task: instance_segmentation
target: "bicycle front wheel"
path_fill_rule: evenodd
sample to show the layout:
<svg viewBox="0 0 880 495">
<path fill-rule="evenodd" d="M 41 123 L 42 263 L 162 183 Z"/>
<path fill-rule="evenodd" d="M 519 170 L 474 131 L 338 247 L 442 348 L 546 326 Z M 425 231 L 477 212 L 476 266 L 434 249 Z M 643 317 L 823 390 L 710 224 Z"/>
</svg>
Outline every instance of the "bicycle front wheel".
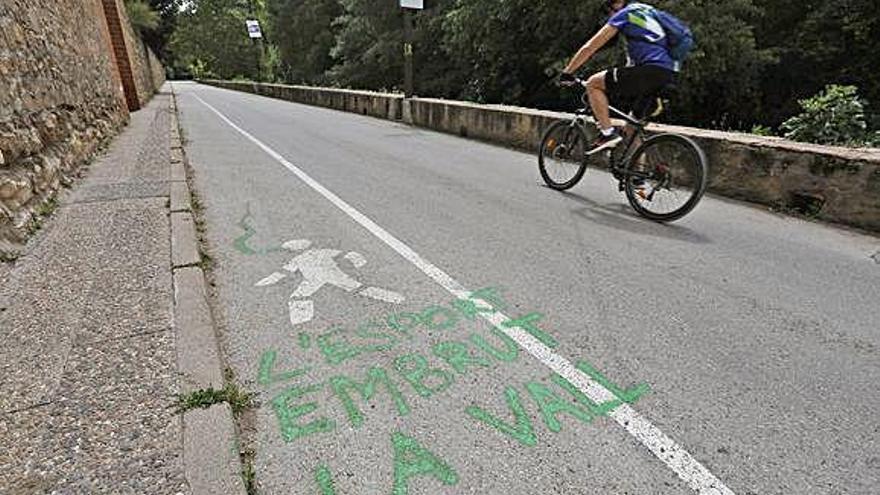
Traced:
<svg viewBox="0 0 880 495">
<path fill-rule="evenodd" d="M 694 141 L 683 136 L 670 134 L 664 134 L 650 137 L 636 150 L 630 162 L 629 170 L 625 178 L 625 190 L 627 198 L 633 208 L 641 215 L 649 219 L 660 222 L 669 222 L 679 219 L 692 211 L 702 197 L 707 186 L 708 170 L 707 160 L 703 151 Z"/>
<path fill-rule="evenodd" d="M 586 148 L 589 144 L 583 130 L 577 125 L 570 121 L 559 121 L 550 126 L 544 135 L 538 152 L 539 171 L 547 186 L 556 190 L 565 190 L 569 189 L 578 183 L 585 173 L 587 162 Z"/>
</svg>

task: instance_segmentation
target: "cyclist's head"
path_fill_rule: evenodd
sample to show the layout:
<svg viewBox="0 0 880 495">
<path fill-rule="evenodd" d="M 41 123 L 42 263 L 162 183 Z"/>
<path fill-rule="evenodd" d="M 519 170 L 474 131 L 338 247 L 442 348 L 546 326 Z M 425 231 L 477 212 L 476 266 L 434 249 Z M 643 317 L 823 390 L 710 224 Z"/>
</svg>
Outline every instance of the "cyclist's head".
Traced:
<svg viewBox="0 0 880 495">
<path fill-rule="evenodd" d="M 619 11 L 625 7 L 629 0 L 604 0 L 605 7 L 609 14 L 613 14 Z"/>
</svg>

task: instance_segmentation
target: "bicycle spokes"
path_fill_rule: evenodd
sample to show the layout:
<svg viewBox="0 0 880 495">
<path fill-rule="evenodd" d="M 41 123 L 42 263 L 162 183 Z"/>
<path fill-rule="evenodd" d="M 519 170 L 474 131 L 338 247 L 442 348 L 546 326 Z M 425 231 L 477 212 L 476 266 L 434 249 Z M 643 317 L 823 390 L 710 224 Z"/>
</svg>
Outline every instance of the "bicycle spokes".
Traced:
<svg viewBox="0 0 880 495">
<path fill-rule="evenodd" d="M 539 165 L 542 176 L 549 187 L 560 190 L 568 189 L 578 182 L 584 173 L 585 165 L 585 155 L 586 141 L 581 130 L 577 127 L 568 123 L 559 122 L 547 131 L 541 145 L 539 155 Z"/>
<path fill-rule="evenodd" d="M 626 188 L 631 203 L 638 212 L 652 219 L 667 220 L 678 218 L 690 210 L 702 194 L 705 184 L 705 167 L 701 153 L 688 140 L 675 136 L 662 136 L 646 143 L 633 158 L 631 165 L 632 169 Z"/>
</svg>

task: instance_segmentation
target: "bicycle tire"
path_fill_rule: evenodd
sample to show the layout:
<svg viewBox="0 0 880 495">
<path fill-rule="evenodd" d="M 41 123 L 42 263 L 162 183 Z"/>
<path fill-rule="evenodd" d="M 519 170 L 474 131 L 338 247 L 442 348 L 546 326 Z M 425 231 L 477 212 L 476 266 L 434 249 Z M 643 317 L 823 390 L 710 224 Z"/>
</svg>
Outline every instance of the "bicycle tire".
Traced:
<svg viewBox="0 0 880 495">
<path fill-rule="evenodd" d="M 645 198 L 639 197 L 631 174 L 624 178 L 626 196 L 630 204 L 638 214 L 653 221 L 662 222 L 670 222 L 680 219 L 692 211 L 700 201 L 706 190 L 708 181 L 708 163 L 704 152 L 694 141 L 684 136 L 673 134 L 661 134 L 650 137 L 641 144 L 630 160 L 630 164 L 638 164 L 642 158 L 653 148 L 658 148 L 663 145 L 675 145 L 680 146 L 682 151 L 691 158 L 693 166 L 693 191 L 688 199 L 679 207 L 669 212 L 659 213 L 650 209 L 646 204 L 652 204 L 652 200 L 645 201 Z M 671 175 L 669 171 L 666 175 Z"/>
<path fill-rule="evenodd" d="M 589 142 L 585 133 L 579 126 L 573 125 L 571 121 L 557 121 L 549 127 L 543 136 L 539 147 L 538 154 L 539 170 L 542 177 L 547 186 L 555 190 L 563 191 L 573 187 L 582 179 L 587 167 L 588 156 L 582 152 L 578 162 L 577 169 L 569 180 L 557 181 L 548 170 L 549 165 L 545 156 L 549 150 L 551 154 L 556 150 L 550 150 L 550 141 L 559 130 L 574 132 L 576 140 L 580 140 L 584 147 L 588 146 Z M 572 149 L 578 148 L 572 143 L 566 143 Z"/>
</svg>

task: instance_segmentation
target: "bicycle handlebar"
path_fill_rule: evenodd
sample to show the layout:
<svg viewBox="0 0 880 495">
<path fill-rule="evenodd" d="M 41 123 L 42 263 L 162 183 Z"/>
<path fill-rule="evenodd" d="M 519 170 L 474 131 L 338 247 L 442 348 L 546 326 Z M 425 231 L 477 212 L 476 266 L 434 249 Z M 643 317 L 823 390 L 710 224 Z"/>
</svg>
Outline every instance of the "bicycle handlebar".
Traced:
<svg viewBox="0 0 880 495">
<path fill-rule="evenodd" d="M 585 87 L 587 83 L 588 82 L 584 80 L 579 77 L 575 76 L 574 75 L 574 80 L 569 83 L 564 83 L 560 82 L 556 83 L 560 86 L 565 87 L 581 86 Z"/>
</svg>

